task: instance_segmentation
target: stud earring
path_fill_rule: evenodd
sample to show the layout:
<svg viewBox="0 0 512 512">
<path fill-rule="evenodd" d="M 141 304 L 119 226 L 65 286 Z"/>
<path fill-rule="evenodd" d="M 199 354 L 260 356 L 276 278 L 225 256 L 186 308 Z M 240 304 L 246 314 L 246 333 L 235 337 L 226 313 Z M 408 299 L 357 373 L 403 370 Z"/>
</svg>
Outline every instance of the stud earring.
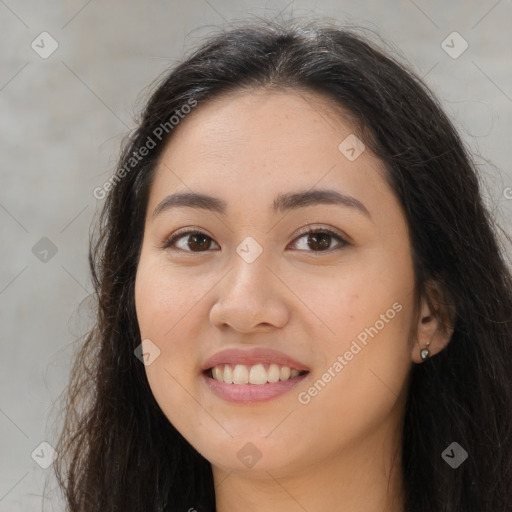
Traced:
<svg viewBox="0 0 512 512">
<path fill-rule="evenodd" d="M 420 356 L 423 362 L 424 361 L 429 357 L 429 351 L 428 346 L 430 345 L 430 341 L 426 343 L 426 348 L 421 349 L 420 352 Z"/>
</svg>

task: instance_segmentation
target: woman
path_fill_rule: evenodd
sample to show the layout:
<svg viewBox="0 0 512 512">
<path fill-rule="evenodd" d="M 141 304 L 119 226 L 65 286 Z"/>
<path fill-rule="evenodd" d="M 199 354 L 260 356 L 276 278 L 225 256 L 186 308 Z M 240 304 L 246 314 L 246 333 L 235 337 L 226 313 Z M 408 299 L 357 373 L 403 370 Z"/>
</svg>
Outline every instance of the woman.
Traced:
<svg viewBox="0 0 512 512">
<path fill-rule="evenodd" d="M 318 511 L 503 512 L 512 510 L 512 325 L 512 279 L 497 242 L 496 229 L 482 203 L 475 168 L 458 135 L 428 89 L 412 73 L 353 32 L 312 24 L 242 26 L 213 38 L 168 74 L 148 101 L 139 126 L 122 154 L 115 176 L 94 194 L 107 196 L 90 261 L 98 302 L 97 321 L 77 356 L 68 393 L 67 412 L 56 468 L 70 511 Z"/>
</svg>

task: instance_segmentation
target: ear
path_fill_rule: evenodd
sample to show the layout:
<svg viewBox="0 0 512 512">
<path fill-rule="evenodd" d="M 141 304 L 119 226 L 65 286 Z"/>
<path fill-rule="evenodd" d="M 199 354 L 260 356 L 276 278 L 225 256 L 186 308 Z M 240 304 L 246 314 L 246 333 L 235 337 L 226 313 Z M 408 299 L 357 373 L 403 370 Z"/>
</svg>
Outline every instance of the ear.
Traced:
<svg viewBox="0 0 512 512">
<path fill-rule="evenodd" d="M 419 312 L 416 328 L 416 338 L 412 348 L 411 358 L 414 363 L 422 363 L 421 350 L 428 349 L 428 359 L 444 349 L 450 341 L 454 331 L 455 315 L 453 304 L 447 300 L 447 295 L 436 281 L 430 281 L 426 284 L 425 291 L 425 295 L 421 297 Z"/>
</svg>

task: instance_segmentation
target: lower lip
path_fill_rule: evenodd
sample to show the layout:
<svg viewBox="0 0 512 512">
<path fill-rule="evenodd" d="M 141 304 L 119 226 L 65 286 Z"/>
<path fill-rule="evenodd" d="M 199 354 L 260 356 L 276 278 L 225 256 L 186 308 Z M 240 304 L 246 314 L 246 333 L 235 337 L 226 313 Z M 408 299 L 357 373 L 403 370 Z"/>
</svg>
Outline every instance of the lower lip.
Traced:
<svg viewBox="0 0 512 512">
<path fill-rule="evenodd" d="M 218 396 L 226 401 L 238 403 L 248 403 L 268 401 L 284 394 L 301 382 L 307 377 L 308 373 L 285 381 L 279 381 L 275 383 L 267 383 L 262 385 L 248 384 L 229 384 L 213 379 L 203 372 L 202 376 L 211 391 Z"/>
</svg>

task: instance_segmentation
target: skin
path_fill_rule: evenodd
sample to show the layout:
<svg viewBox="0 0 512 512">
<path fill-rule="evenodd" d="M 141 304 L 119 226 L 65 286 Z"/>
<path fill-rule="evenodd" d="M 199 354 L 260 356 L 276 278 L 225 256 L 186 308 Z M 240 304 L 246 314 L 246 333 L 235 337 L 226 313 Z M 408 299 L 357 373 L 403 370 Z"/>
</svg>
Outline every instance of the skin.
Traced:
<svg viewBox="0 0 512 512">
<path fill-rule="evenodd" d="M 440 351 L 449 340 L 425 297 L 415 303 L 413 267 L 408 226 L 400 204 L 384 178 L 381 163 L 367 148 L 355 161 L 349 161 L 337 147 L 355 129 L 330 100 L 312 92 L 260 89 L 239 91 L 197 107 L 176 128 L 161 157 L 150 192 L 143 243 L 136 281 L 136 306 L 142 341 L 149 338 L 161 354 L 145 368 L 151 389 L 162 411 L 183 436 L 212 464 L 218 512 L 285 511 L 403 512 L 403 476 L 400 469 L 401 431 L 409 372 L 413 364 L 421 363 L 418 352 L 429 342 L 430 356 Z M 291 391 L 266 403 L 230 404 L 209 391 L 200 374 L 205 360 L 225 348 L 273 347 L 312 369 L 306 379 Z M 272 203 L 279 194 L 321 188 L 332 189 L 358 199 L 370 213 L 368 217 L 355 208 L 332 204 L 315 204 L 285 212 L 272 212 Z M 397 302 L 402 308 L 335 376 L 305 405 L 298 400 L 347 350 L 364 329 L 374 325 Z M 167 195 L 178 192 L 201 192 L 226 201 L 226 215 L 198 208 L 177 207 L 153 216 L 154 209 Z M 198 228 L 212 239 L 201 252 L 186 235 L 177 242 L 182 251 L 162 247 L 166 239 L 180 228 Z M 308 224 L 337 231 L 349 243 L 345 245 L 333 237 L 325 252 L 298 231 Z M 254 262 L 246 263 L 235 250 L 250 235 L 264 250 Z M 250 441 L 262 456 L 250 469 L 236 455 Z"/>
</svg>

